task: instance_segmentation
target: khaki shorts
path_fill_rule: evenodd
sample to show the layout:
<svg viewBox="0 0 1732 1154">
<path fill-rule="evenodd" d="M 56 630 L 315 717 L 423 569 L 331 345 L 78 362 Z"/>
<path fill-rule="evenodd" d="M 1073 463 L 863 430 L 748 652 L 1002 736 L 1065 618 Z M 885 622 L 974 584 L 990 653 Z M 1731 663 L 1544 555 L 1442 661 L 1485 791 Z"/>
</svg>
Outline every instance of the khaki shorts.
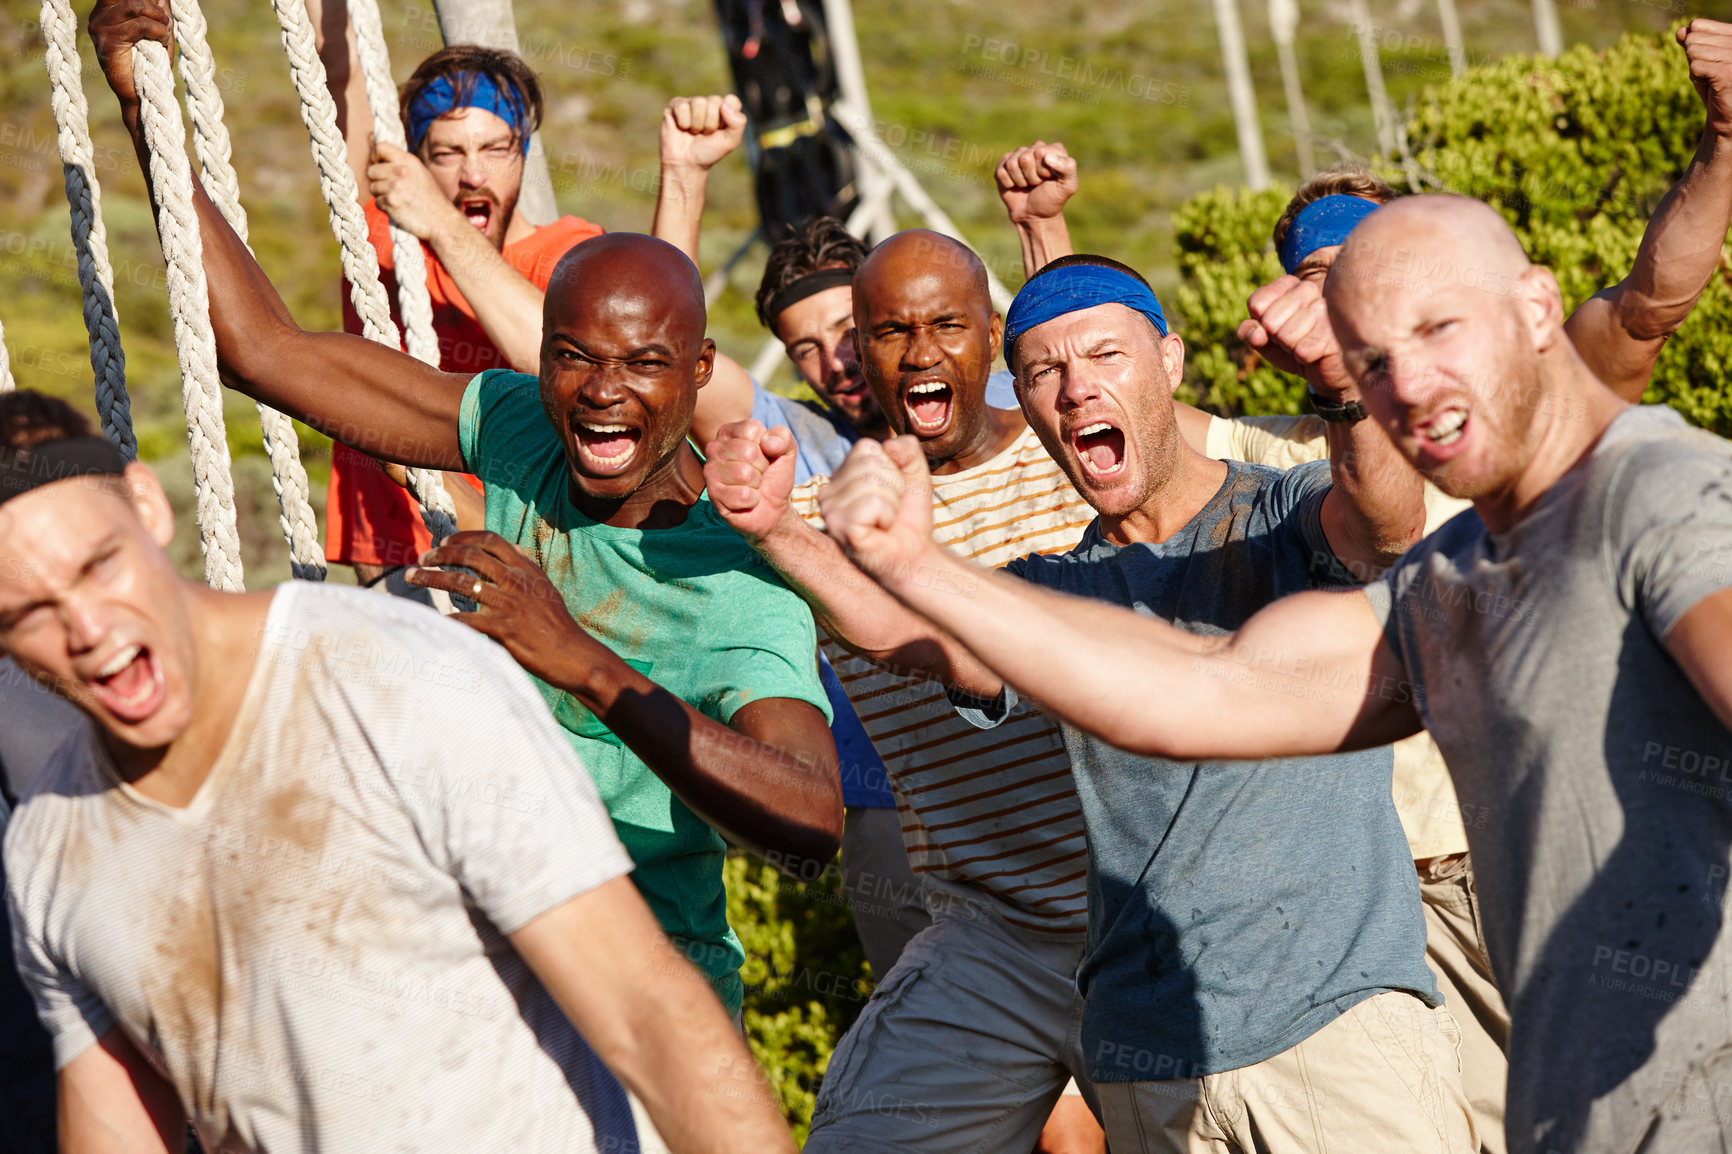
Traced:
<svg viewBox="0 0 1732 1154">
<path fill-rule="evenodd" d="M 1470 860 L 1465 854 L 1426 861 L 1418 873 L 1427 932 L 1426 959 L 1436 977 L 1440 992 L 1461 1030 L 1462 1085 L 1475 1116 L 1481 1154 L 1505 1154 L 1504 1116 L 1508 1065 L 1506 1054 L 1510 1017 L 1491 972 L 1480 923 L 1477 892 Z"/>
<path fill-rule="evenodd" d="M 1265 1154 L 1394 1154 L 1474 1154 L 1478 1139 L 1461 1084 L 1457 1053 L 1459 1034 L 1447 1010 L 1430 1008 L 1412 994 L 1385 991 L 1361 1002 L 1297 1045 L 1255 1065 L 1190 1079 L 1095 1084 L 1112 1154 L 1233 1154 L 1252 1150 Z"/>
</svg>

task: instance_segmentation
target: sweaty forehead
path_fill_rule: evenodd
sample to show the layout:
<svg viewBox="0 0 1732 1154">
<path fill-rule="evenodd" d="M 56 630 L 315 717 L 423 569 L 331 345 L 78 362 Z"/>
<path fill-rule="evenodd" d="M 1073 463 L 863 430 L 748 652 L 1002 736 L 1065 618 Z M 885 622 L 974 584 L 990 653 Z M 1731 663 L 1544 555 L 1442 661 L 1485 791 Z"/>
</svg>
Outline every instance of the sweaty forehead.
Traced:
<svg viewBox="0 0 1732 1154">
<path fill-rule="evenodd" d="M 550 281 L 546 297 L 546 318 L 552 330 L 592 345 L 620 343 L 636 347 L 654 343 L 686 348 L 702 341 L 706 320 L 701 287 L 694 267 L 677 249 L 651 238 L 616 234 L 584 242 L 562 259 Z"/>
<path fill-rule="evenodd" d="M 868 324 L 885 319 L 911 318 L 969 311 L 990 311 L 990 299 L 985 292 L 983 268 L 971 252 L 950 239 L 936 234 L 901 233 L 873 252 L 855 275 L 854 290 L 855 310 Z"/>
</svg>

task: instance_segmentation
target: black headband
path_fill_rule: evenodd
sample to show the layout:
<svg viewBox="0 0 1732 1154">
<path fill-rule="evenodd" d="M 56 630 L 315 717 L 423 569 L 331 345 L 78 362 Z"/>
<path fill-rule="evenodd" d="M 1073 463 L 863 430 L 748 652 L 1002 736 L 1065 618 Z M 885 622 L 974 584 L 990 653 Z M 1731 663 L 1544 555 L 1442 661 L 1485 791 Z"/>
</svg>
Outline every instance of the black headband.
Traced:
<svg viewBox="0 0 1732 1154">
<path fill-rule="evenodd" d="M 79 476 L 124 474 L 127 463 L 119 450 L 100 436 L 84 436 L 46 441 L 32 447 L 9 451 L 0 447 L 0 503 L 47 484 Z"/>
<path fill-rule="evenodd" d="M 792 282 L 776 293 L 765 306 L 765 315 L 772 327 L 782 311 L 794 304 L 820 292 L 839 286 L 851 286 L 854 274 L 854 269 L 833 267 L 818 270 Z"/>
</svg>

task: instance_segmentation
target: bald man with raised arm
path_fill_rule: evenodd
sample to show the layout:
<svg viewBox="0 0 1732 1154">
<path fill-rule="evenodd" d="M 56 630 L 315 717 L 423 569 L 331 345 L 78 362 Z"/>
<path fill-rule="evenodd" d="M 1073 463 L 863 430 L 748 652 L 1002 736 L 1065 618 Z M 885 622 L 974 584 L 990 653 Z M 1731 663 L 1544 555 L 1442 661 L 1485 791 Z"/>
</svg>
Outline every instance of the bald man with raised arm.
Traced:
<svg viewBox="0 0 1732 1154">
<path fill-rule="evenodd" d="M 842 804 L 810 613 L 722 521 L 705 495 L 701 460 L 687 441 L 697 391 L 709 378 L 713 360 L 698 272 L 676 248 L 652 238 L 622 233 L 586 241 L 560 260 L 546 292 L 539 377 L 496 368 L 471 377 L 437 371 L 400 352 L 354 336 L 300 330 L 250 254 L 199 189 L 195 193 L 220 364 L 226 383 L 355 447 L 406 465 L 471 470 L 486 484 L 486 532 L 458 533 L 424 556 L 409 580 L 471 597 L 480 607 L 457 618 L 498 640 L 530 674 L 588 770 L 636 867 L 631 876 L 665 929 L 712 983 L 729 1014 L 741 1010 L 743 950 L 726 921 L 722 869 L 727 840 L 793 868 L 829 862 L 840 840 Z M 143 162 L 131 58 L 135 41 L 169 39 L 168 12 L 153 0 L 103 0 L 91 18 L 92 37 Z"/>
<path fill-rule="evenodd" d="M 1732 447 L 1661 408 L 1631 408 L 1593 375 L 1564 335 L 1561 298 L 1550 271 L 1531 265 L 1501 217 L 1466 198 L 1412 197 L 1377 211 L 1358 226 L 1330 273 L 1325 291 L 1336 334 L 1373 417 L 1426 478 L 1475 507 L 1430 536 L 1366 590 L 1301 593 L 1273 604 L 1224 637 L 1199 637 L 1109 606 L 1052 594 L 979 571 L 929 544 L 920 460 L 905 451 L 857 450 L 824 508 L 829 529 L 896 598 L 920 614 L 955 683 L 984 696 L 1011 684 L 1071 724 L 1129 749 L 1171 757 L 1254 758 L 1367 748 L 1428 727 L 1443 750 L 1461 798 L 1489 815 L 1468 834 L 1480 875 L 1490 956 L 1513 1011 L 1506 1138 L 1515 1154 L 1562 1150 L 1717 1150 L 1732 1137 L 1724 1090 L 1732 1071 L 1732 948 L 1722 927 L 1732 833 L 1732 564 Z M 1441 280 L 1394 270 L 1396 250 L 1475 273 Z"/>
</svg>

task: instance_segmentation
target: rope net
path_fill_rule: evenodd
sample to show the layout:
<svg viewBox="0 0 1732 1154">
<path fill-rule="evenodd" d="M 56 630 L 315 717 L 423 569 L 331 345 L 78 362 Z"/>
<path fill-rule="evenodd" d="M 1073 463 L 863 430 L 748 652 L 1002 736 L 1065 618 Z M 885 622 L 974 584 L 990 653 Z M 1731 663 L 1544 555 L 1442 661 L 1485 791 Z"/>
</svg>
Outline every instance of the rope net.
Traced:
<svg viewBox="0 0 1732 1154">
<path fill-rule="evenodd" d="M 140 43 L 132 52 L 178 357 L 206 579 L 216 589 L 244 588 L 232 474 L 222 407 L 222 395 L 182 116 L 167 52 L 157 43 Z M 77 19 L 68 0 L 43 0 L 41 24 L 96 389 L 96 402 L 105 436 L 130 460 L 137 457 L 115 300 L 76 36 Z M 367 226 L 303 0 L 273 0 L 329 218 L 366 338 L 401 348 Z M 249 236 L 204 17 L 196 0 L 176 0 L 172 7 L 180 70 L 202 185 L 243 243 Z M 293 576 L 320 581 L 327 572 L 292 419 L 261 403 L 257 407 Z M 377 137 L 402 146 L 403 138 L 380 17 L 374 0 L 351 0 L 350 8 Z M 439 363 L 420 241 L 392 224 L 393 252 L 409 352 L 428 364 Z M 410 469 L 408 482 L 436 542 L 454 530 L 454 507 L 436 470 Z M 0 392 L 13 386 L 0 335 Z"/>
</svg>

